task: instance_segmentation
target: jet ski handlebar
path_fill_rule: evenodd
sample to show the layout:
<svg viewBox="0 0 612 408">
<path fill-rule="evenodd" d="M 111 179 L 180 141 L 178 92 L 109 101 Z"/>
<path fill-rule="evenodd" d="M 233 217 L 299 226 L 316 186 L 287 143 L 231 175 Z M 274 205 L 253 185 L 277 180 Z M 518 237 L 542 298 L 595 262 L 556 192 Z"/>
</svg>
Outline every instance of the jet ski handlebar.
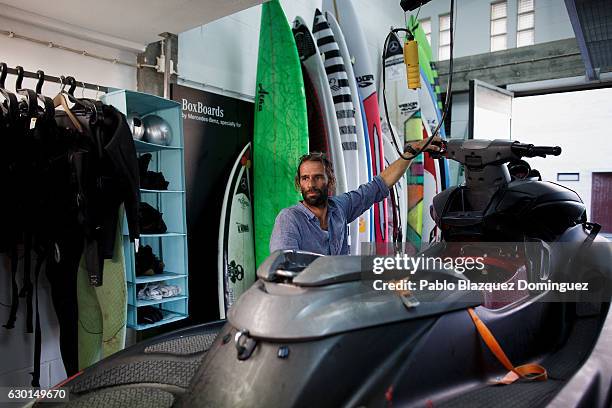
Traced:
<svg viewBox="0 0 612 408">
<path fill-rule="evenodd" d="M 436 152 L 436 157 L 442 156 L 448 159 L 457 161 L 471 169 L 481 169 L 487 166 L 504 164 L 525 157 L 544 157 L 548 155 L 552 155 L 557 156 L 561 154 L 561 148 L 557 146 L 536 146 L 532 144 L 527 144 L 514 141 L 500 139 L 494 140 L 470 139 L 451 139 L 442 142 L 441 147 L 441 152 Z"/>
<path fill-rule="evenodd" d="M 512 152 L 518 156 L 525 157 L 538 157 L 536 156 L 544 157 L 547 155 L 559 156 L 562 151 L 561 147 L 557 146 L 535 146 L 532 144 L 526 144 L 518 142 L 514 142 L 512 146 Z"/>
</svg>

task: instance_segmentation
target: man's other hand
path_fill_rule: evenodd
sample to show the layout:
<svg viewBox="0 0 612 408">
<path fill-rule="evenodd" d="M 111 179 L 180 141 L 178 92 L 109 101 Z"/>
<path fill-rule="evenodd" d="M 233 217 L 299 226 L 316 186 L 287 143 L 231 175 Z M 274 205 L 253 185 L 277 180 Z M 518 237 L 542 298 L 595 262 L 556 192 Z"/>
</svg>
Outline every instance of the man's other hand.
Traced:
<svg viewBox="0 0 612 408">
<path fill-rule="evenodd" d="M 415 141 L 406 143 L 404 151 L 408 153 L 414 154 L 411 150 L 418 151 L 426 144 L 429 139 L 424 139 L 419 141 Z M 441 150 L 442 140 L 440 136 L 436 135 L 431 142 L 424 151 L 427 152 L 438 152 Z"/>
</svg>

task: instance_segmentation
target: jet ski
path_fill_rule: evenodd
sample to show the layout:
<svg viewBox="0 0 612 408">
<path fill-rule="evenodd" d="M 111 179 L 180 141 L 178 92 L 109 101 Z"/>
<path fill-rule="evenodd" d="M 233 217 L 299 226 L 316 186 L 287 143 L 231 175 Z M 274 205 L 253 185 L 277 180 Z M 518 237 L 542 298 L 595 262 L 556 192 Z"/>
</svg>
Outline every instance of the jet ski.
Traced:
<svg viewBox="0 0 612 408">
<path fill-rule="evenodd" d="M 410 272 L 395 265 L 383 273 L 373 272 L 378 259 L 404 259 L 401 253 L 366 256 L 327 256 L 297 251 L 274 252 L 257 270 L 258 281 L 229 309 L 227 321 L 192 327 L 129 348 L 89 368 L 61 386 L 69 391 L 70 401 L 66 405 L 91 405 L 105 401 L 105 406 L 222 407 L 424 407 L 610 407 L 612 400 L 612 315 L 609 308 L 612 257 L 611 244 L 598 234 L 600 226 L 587 220 L 584 203 L 576 193 L 561 185 L 531 178 L 511 180 L 506 163 L 523 158 L 560 154 L 562 149 L 502 140 L 449 140 L 441 154 L 464 165 L 466 182 L 436 195 L 431 210 L 441 239 L 410 259 L 480 259 L 481 269 L 460 270 L 457 263 L 422 264 Z M 570 285 L 587 284 L 588 291 L 560 290 Z M 501 284 L 514 286 L 513 290 L 501 290 Z M 376 289 L 385 285 L 393 290 Z"/>
</svg>

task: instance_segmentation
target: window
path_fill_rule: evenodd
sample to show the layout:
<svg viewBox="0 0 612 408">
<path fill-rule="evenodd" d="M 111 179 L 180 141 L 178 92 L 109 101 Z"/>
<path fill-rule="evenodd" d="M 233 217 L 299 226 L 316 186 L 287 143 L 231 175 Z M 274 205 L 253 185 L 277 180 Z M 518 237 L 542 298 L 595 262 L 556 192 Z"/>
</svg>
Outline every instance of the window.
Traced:
<svg viewBox="0 0 612 408">
<path fill-rule="evenodd" d="M 450 39 L 451 35 L 450 30 L 450 14 L 448 14 L 439 16 L 439 36 L 438 59 L 439 61 L 446 60 L 450 59 Z"/>
<path fill-rule="evenodd" d="M 429 19 L 424 19 L 419 22 L 421 27 L 423 30 L 430 45 L 431 45 L 431 19 L 427 18 Z"/>
<path fill-rule="evenodd" d="M 535 21 L 534 0 L 519 0 L 518 3 L 517 35 L 517 47 L 525 46 L 534 44 L 534 31 Z"/>
<path fill-rule="evenodd" d="M 579 173 L 557 173 L 557 181 L 580 181 Z"/>
<path fill-rule="evenodd" d="M 507 2 L 504 1 L 491 4 L 490 38 L 490 48 L 491 52 L 507 49 Z"/>
</svg>

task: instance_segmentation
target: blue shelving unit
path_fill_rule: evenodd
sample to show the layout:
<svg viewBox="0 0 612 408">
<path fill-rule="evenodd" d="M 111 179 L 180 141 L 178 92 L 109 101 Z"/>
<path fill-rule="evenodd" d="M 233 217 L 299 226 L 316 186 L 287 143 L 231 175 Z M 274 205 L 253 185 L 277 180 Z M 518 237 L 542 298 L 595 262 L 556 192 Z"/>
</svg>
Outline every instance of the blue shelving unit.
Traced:
<svg viewBox="0 0 612 408">
<path fill-rule="evenodd" d="M 160 211 L 167 226 L 167 232 L 162 234 L 141 234 L 140 242 L 141 246 L 150 245 L 154 252 L 165 264 L 164 273 L 151 276 L 135 276 L 135 245 L 129 241 L 126 218 L 123 223 L 123 241 L 126 265 L 126 278 L 128 289 L 128 327 L 138 330 L 143 330 L 183 319 L 188 316 L 188 264 L 184 165 L 182 115 L 180 104 L 157 96 L 126 90 L 118 90 L 106 94 L 103 98 L 104 103 L 112 105 L 124 114 L 137 113 L 142 117 L 152 114 L 162 117 L 169 123 L 172 129 L 173 137 L 170 145 L 164 146 L 135 140 L 136 154 L 152 153 L 149 170 L 161 172 L 169 183 L 168 190 L 155 190 L 141 189 L 141 201 L 148 203 Z M 156 283 L 164 282 L 181 287 L 181 295 L 157 300 L 137 300 L 138 289 L 143 285 Z M 138 324 L 138 312 L 144 306 L 154 306 L 160 309 L 164 317 L 161 321 L 150 324 Z"/>
</svg>

